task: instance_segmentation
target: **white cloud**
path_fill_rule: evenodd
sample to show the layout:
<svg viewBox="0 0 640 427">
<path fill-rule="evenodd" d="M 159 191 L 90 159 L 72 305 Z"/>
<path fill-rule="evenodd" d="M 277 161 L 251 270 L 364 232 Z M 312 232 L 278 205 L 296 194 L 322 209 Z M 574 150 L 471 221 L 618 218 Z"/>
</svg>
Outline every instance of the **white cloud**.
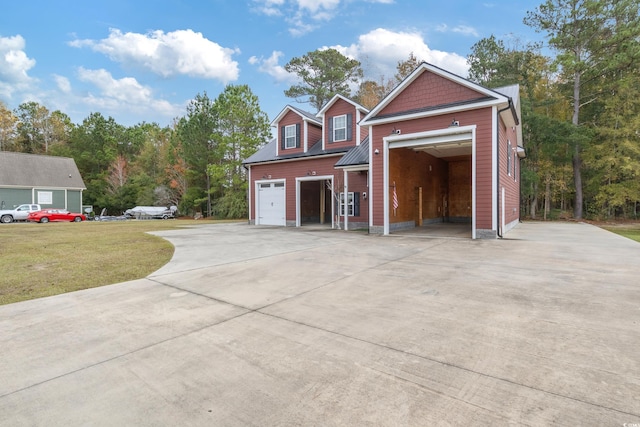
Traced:
<svg viewBox="0 0 640 427">
<path fill-rule="evenodd" d="M 69 79 L 65 77 L 57 75 L 53 75 L 54 80 L 59 90 L 64 93 L 70 93 L 71 91 L 71 85 Z"/>
<path fill-rule="evenodd" d="M 165 33 L 161 29 L 146 34 L 134 33 L 123 33 L 117 29 L 111 29 L 108 38 L 100 40 L 77 40 L 70 42 L 70 46 L 79 47 L 87 46 L 98 52 L 103 53 L 113 60 L 128 66 L 142 67 L 164 77 L 180 75 L 218 80 L 225 84 L 238 79 L 239 73 L 238 63 L 231 56 L 240 52 L 236 49 L 225 48 L 207 39 L 200 33 L 189 30 L 181 30 Z"/>
<path fill-rule="evenodd" d="M 99 94 L 89 93 L 82 97 L 83 102 L 99 111 L 113 113 L 131 112 L 137 115 L 142 115 L 147 112 L 152 112 L 167 117 L 174 117 L 179 114 L 181 107 L 175 106 L 165 100 L 154 98 L 152 90 L 148 87 L 141 85 L 135 78 L 127 77 L 120 79 L 116 79 L 105 69 L 93 70 L 87 69 L 80 67 L 78 71 L 78 80 L 89 83 L 98 88 Z"/>
<path fill-rule="evenodd" d="M 270 57 L 266 59 L 262 57 L 259 58 L 255 56 L 250 57 L 248 62 L 252 65 L 257 65 L 259 71 L 274 77 L 275 81 L 279 83 L 285 83 L 292 84 L 298 80 L 296 76 L 287 72 L 282 65 L 279 64 L 279 60 L 284 55 L 283 52 L 277 51 L 273 51 Z"/>
<path fill-rule="evenodd" d="M 454 27 L 450 27 L 446 24 L 441 24 L 436 27 L 437 32 L 443 32 L 445 33 L 450 32 L 477 37 L 479 37 L 478 31 L 474 28 L 470 26 L 464 25 L 459 25 Z"/>
<path fill-rule="evenodd" d="M 268 16 L 284 16 L 285 21 L 289 24 L 289 33 L 294 36 L 300 36 L 306 34 L 319 28 L 319 23 L 325 21 L 330 21 L 338 12 L 340 4 L 345 2 L 345 0 L 253 0 L 254 5 L 253 10 Z M 383 3 L 389 3 L 391 0 L 374 0 L 374 2 Z"/>
<path fill-rule="evenodd" d="M 11 98 L 14 93 L 24 90 L 28 90 L 30 85 L 36 80 L 28 76 L 28 71 L 36 65 L 36 60 L 29 58 L 25 52 L 26 43 L 22 36 L 17 35 L 12 37 L 0 37 L 0 96 Z"/>
<path fill-rule="evenodd" d="M 282 7 L 286 0 L 254 0 L 254 3 L 256 3 L 254 10 L 260 13 L 264 14 L 268 16 L 281 16 L 282 14 L 281 10 L 278 8 Z"/>
<path fill-rule="evenodd" d="M 395 75 L 398 61 L 406 60 L 412 52 L 419 59 L 464 77 L 468 71 L 468 66 L 465 58 L 453 52 L 447 52 L 431 49 L 425 42 L 422 35 L 418 32 L 397 32 L 381 28 L 379 28 L 358 37 L 358 42 L 349 46 L 331 46 L 346 56 L 357 59 L 361 62 L 369 78 L 375 78 L 379 76 L 390 78 Z"/>
<path fill-rule="evenodd" d="M 313 15 L 317 14 L 321 10 L 326 10 L 324 11 L 335 9 L 339 4 L 341 0 L 294 0 L 294 3 L 297 3 L 299 9 L 303 10 L 307 10 Z"/>
</svg>

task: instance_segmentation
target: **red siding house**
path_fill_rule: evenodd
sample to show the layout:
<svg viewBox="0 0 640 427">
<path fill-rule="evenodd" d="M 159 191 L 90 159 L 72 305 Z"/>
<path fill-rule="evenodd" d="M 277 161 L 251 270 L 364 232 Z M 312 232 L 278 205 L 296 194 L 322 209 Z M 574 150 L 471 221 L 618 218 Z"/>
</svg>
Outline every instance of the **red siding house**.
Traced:
<svg viewBox="0 0 640 427">
<path fill-rule="evenodd" d="M 524 156 L 520 118 L 519 89 L 517 85 L 491 90 L 427 63 L 422 63 L 371 111 L 340 95 L 336 95 L 315 115 L 291 106 L 285 107 L 272 123 L 277 137 L 244 162 L 249 178 L 249 222 L 258 225 L 304 226 L 308 224 L 321 224 L 346 230 L 365 229 L 372 233 L 386 234 L 438 222 L 467 223 L 473 238 L 495 238 L 509 231 L 519 222 L 520 176 L 520 161 Z"/>
</svg>

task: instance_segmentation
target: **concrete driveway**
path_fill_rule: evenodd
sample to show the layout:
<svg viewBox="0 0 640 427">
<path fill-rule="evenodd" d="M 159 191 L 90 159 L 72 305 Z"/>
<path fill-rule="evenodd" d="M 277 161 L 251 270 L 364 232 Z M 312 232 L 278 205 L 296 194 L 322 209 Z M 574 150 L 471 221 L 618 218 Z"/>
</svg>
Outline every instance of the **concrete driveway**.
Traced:
<svg viewBox="0 0 640 427">
<path fill-rule="evenodd" d="M 173 261 L 145 279 L 0 307 L 0 426 L 132 426 L 339 426 L 526 425 L 609 426 L 640 425 L 640 244 L 583 223 L 523 223 L 503 240 L 437 239 L 407 236 L 379 236 L 333 231 L 262 228 L 239 224 L 211 225 L 157 233 L 177 246 Z"/>
</svg>

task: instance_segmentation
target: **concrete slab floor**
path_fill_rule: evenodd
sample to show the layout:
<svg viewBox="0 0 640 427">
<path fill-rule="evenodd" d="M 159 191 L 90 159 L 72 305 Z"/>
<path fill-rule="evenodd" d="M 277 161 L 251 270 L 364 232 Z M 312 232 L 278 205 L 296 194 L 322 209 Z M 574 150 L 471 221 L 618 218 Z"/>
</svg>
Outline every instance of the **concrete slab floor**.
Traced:
<svg viewBox="0 0 640 427">
<path fill-rule="evenodd" d="M 640 423 L 640 278 L 640 244 L 583 223 L 522 223 L 502 240 L 424 239 L 402 236 L 384 237 L 351 232 L 249 226 L 242 224 L 209 225 L 157 233 L 177 246 L 173 261 L 145 279 L 0 307 L 0 426 L 105 425 L 192 425 L 197 426 L 340 425 L 631 425 Z"/>
</svg>

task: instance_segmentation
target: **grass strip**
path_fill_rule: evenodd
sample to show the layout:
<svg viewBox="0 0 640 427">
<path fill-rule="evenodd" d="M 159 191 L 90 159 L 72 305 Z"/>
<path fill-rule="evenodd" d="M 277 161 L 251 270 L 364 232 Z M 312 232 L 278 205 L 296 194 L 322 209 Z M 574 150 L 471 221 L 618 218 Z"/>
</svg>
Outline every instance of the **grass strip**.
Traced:
<svg viewBox="0 0 640 427">
<path fill-rule="evenodd" d="M 34 223 L 0 224 L 0 305 L 143 278 L 165 265 L 172 257 L 174 250 L 172 243 L 146 232 L 173 229 L 183 226 L 215 222 L 199 220 L 155 220 L 141 221 L 127 221 L 38 224 Z"/>
</svg>

